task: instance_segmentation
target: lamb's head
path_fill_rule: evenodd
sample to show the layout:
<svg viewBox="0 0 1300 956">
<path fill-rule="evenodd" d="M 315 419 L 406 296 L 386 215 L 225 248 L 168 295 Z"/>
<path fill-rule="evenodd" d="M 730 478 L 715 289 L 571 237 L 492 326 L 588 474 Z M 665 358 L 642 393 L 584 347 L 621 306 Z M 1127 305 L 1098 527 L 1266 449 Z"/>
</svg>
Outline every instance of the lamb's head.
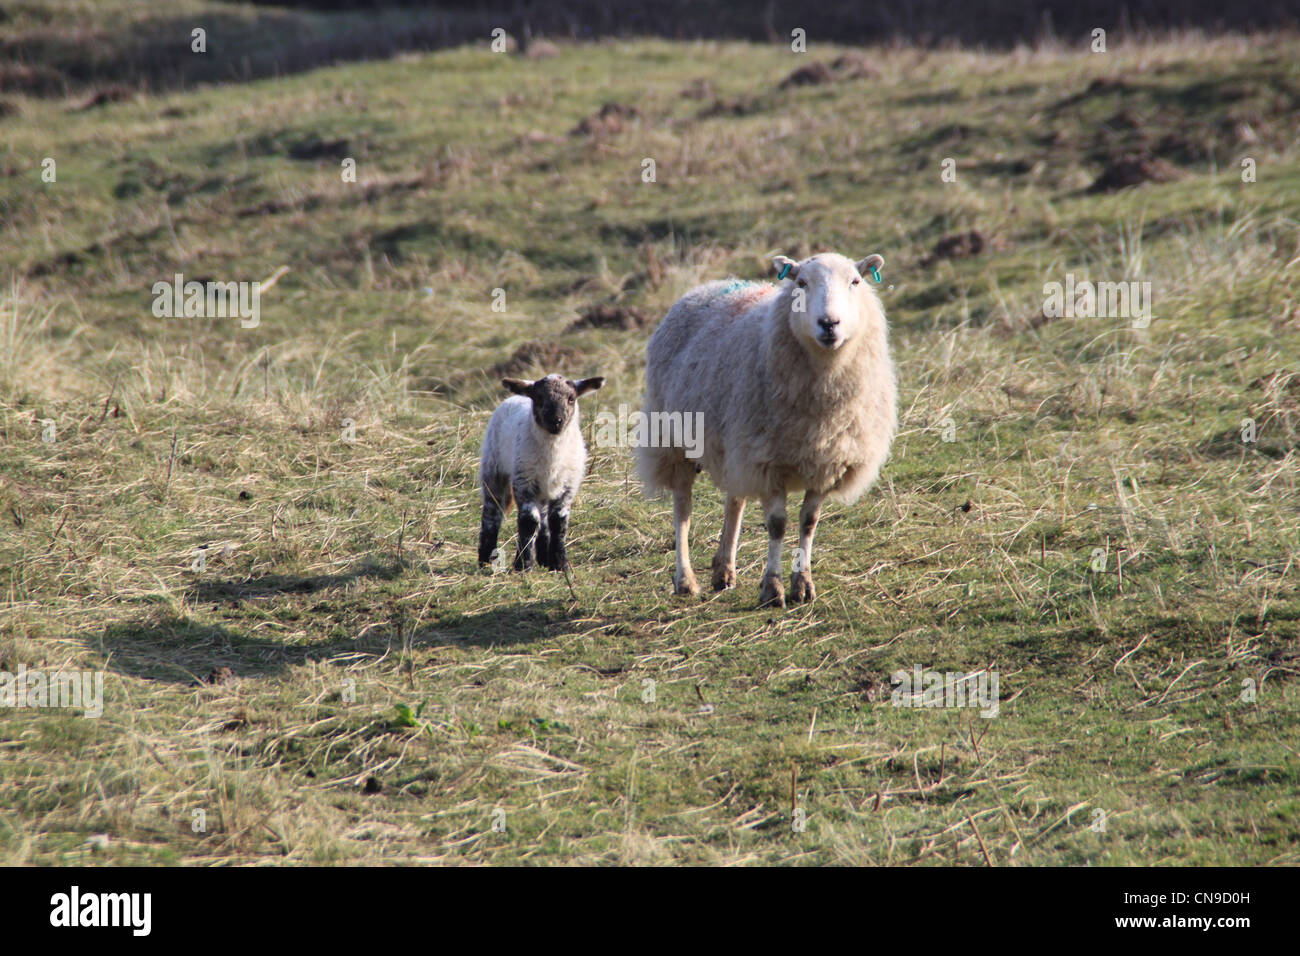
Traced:
<svg viewBox="0 0 1300 956">
<path fill-rule="evenodd" d="M 604 377 L 587 378 L 575 382 L 557 374 L 552 374 L 534 381 L 514 379 L 503 379 L 502 383 L 509 391 L 531 399 L 533 419 L 539 428 L 552 435 L 560 435 L 576 416 L 577 400 L 580 396 L 600 388 L 604 383 Z"/>
<path fill-rule="evenodd" d="M 883 320 L 874 292 L 870 290 L 864 276 L 884 266 L 881 255 L 873 254 L 857 262 L 835 253 L 824 253 L 799 262 L 778 255 L 773 261 L 779 277 L 789 282 L 789 322 L 792 333 L 812 352 L 838 350 L 854 337 L 870 331 L 870 323 Z"/>
</svg>

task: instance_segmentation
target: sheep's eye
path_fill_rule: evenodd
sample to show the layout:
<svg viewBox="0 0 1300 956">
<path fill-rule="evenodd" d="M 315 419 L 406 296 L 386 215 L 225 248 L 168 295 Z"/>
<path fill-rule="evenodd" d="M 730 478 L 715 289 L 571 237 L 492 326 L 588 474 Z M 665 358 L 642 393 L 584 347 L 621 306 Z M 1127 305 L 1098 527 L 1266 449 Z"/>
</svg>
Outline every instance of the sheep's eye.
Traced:
<svg viewBox="0 0 1300 956">
<path fill-rule="evenodd" d="M 807 284 L 805 280 L 799 279 L 797 282 L 797 286 L 801 288 L 806 288 Z"/>
<path fill-rule="evenodd" d="M 852 286 L 856 286 L 860 284 L 860 278 L 854 278 L 851 283 Z"/>
</svg>

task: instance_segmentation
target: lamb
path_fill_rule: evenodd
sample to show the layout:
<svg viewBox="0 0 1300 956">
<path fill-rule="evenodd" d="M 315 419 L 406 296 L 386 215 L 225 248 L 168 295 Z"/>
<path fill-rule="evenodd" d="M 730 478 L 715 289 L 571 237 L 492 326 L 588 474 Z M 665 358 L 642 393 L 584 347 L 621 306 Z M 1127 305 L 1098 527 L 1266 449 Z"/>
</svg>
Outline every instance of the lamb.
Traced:
<svg viewBox="0 0 1300 956">
<path fill-rule="evenodd" d="M 577 398 L 604 385 L 604 377 L 592 377 L 575 382 L 555 373 L 534 381 L 502 379 L 503 386 L 515 394 L 501 403 L 490 418 L 483 443 L 479 476 L 482 506 L 478 560 L 481 567 L 493 561 L 503 515 L 514 501 L 518 506 L 518 541 L 514 570 L 529 570 L 538 562 L 550 570 L 567 570 L 566 539 L 570 510 L 585 473 L 587 453 L 579 422 Z"/>
<path fill-rule="evenodd" d="M 759 498 L 770 541 L 760 589 L 760 606 L 785 606 L 781 564 L 788 492 L 804 490 L 790 591 L 793 602 L 812 602 L 816 596 L 810 569 L 813 541 L 823 501 L 829 497 L 851 503 L 874 483 L 887 457 L 896 429 L 896 384 L 883 305 L 862 275 L 870 272 L 877 279 L 885 260 L 875 253 L 856 263 L 838 254 L 820 254 L 798 263 L 782 255 L 773 258 L 782 283 L 711 282 L 691 290 L 674 305 L 647 344 L 646 412 L 704 412 L 703 454 L 688 460 L 680 447 L 638 447 L 638 471 L 649 494 L 672 490 L 676 546 L 675 593 L 693 595 L 700 591 L 687 554 L 692 490 L 697 473 L 705 469 L 727 496 L 720 544 L 711 566 L 715 591 L 736 586 L 735 555 L 746 498 Z"/>
</svg>

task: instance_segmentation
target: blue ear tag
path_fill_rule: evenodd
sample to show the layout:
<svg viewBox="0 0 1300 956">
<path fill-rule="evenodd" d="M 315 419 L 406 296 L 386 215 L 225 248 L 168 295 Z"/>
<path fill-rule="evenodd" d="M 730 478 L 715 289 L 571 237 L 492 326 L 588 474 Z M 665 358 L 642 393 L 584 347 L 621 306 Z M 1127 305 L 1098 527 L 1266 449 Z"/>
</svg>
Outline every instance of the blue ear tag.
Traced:
<svg viewBox="0 0 1300 956">
<path fill-rule="evenodd" d="M 872 277 L 875 282 L 879 283 L 882 281 L 880 272 L 878 268 L 873 266 L 870 271 Z"/>
<path fill-rule="evenodd" d="M 778 280 L 784 280 L 791 268 L 791 263 L 786 263 L 778 275 Z"/>
</svg>

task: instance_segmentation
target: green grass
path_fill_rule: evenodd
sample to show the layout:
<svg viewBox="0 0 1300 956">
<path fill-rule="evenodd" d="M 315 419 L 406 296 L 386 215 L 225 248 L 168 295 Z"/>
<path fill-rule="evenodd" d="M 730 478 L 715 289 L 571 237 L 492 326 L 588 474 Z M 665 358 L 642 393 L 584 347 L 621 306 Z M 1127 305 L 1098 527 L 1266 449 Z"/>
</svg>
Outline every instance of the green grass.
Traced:
<svg viewBox="0 0 1300 956">
<path fill-rule="evenodd" d="M 1012 53 L 864 51 L 877 76 L 779 90 L 787 72 L 840 50 L 647 41 L 570 47 L 539 61 L 464 49 L 81 108 L 86 97 L 10 99 L 0 171 L 0 442 L 0 668 L 105 669 L 105 715 L 96 721 L 53 710 L 0 710 L 0 863 L 529 863 L 1254 864 L 1297 863 L 1298 469 L 1300 317 L 1296 295 L 1300 40 L 1272 36 Z M 477 572 L 476 456 L 503 362 L 529 341 L 569 375 L 606 374 L 584 417 L 641 399 L 646 332 L 567 328 L 591 304 L 640 306 L 656 317 L 698 280 L 763 276 L 767 256 L 824 249 L 885 255 L 884 288 L 900 382 L 900 434 L 878 487 L 854 507 L 829 507 L 818 534 L 817 603 L 780 612 L 755 610 L 765 540 L 751 504 L 741 541 L 738 589 L 695 602 L 672 598 L 669 505 L 640 497 L 627 449 L 596 448 L 573 522 L 573 578 Z M 290 268 L 263 300 L 261 322 L 153 317 L 151 286 L 181 271 L 189 278 L 260 279 Z M 1077 278 L 1150 280 L 1156 303 L 1148 330 L 1118 319 L 1042 319 L 1043 282 Z M 913 667 L 1000 673 L 1001 715 L 890 707 L 890 673 Z M 1169 159 L 1183 177 L 1110 195 L 1085 192 L 1109 159 L 1141 150 Z M 708 480 L 697 485 L 693 559 L 705 571 L 721 522 L 721 497 Z M 977 257 L 928 261 L 939 238 L 974 228 L 999 242 Z M 640 111 L 622 130 L 591 136 L 571 132 L 609 100 Z M 357 158 L 359 183 L 341 182 L 341 158 Z M 1241 157 L 1257 159 L 1257 182 L 1241 182 Z M 41 182 L 42 158 L 56 159 L 57 183 Z M 86 837 L 108 833 L 109 849 L 91 854 Z M 1257 443 L 1239 440 L 1244 418 L 1257 422 Z"/>
</svg>

